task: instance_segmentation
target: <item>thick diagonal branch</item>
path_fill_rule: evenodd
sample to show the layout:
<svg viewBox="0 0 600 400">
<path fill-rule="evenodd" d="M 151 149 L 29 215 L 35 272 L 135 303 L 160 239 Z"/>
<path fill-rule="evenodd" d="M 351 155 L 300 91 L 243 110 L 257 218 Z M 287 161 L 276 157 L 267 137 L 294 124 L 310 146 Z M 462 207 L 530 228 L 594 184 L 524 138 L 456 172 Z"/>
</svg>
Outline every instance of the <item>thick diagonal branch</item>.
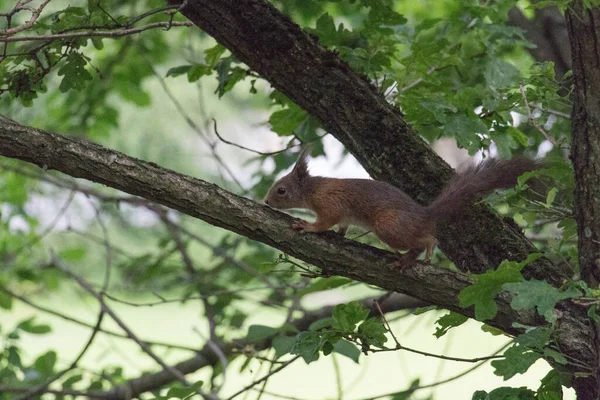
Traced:
<svg viewBox="0 0 600 400">
<path fill-rule="evenodd" d="M 403 119 L 400 111 L 386 101 L 366 79 L 355 72 L 334 53 L 319 45 L 317 41 L 265 0 L 224 0 L 216 2 L 207 0 L 189 0 L 182 10 L 184 15 L 230 50 L 238 58 L 260 74 L 274 86 L 318 119 L 327 130 L 344 144 L 357 158 L 373 178 L 386 181 L 400 188 L 421 203 L 429 203 L 436 196 L 452 174 L 451 168 L 437 156 Z M 460 269 L 481 272 L 500 263 L 504 259 L 523 259 L 535 249 L 524 236 L 487 208 L 474 206 L 467 209 L 461 221 L 440 228 L 440 246 L 445 253 Z M 558 283 L 566 276 L 564 270 L 541 258 L 527 270 L 524 274 Z M 181 4 L 181 0 L 169 0 L 169 4 Z"/>
<path fill-rule="evenodd" d="M 90 142 L 23 126 L 0 116 L 0 155 L 31 162 L 45 169 L 54 169 L 75 177 L 97 182 L 169 207 L 212 224 L 264 243 L 321 268 L 328 274 L 344 276 L 404 294 L 471 316 L 472 310 L 463 310 L 458 305 L 457 294 L 472 281 L 464 274 L 423 264 L 400 271 L 389 267 L 390 260 L 395 258 L 389 252 L 345 239 L 333 232 L 301 235 L 291 229 L 292 217 L 226 191 L 215 185 L 125 155 Z M 518 332 L 512 326 L 514 320 L 526 325 L 536 324 L 532 313 L 512 310 L 508 303 L 504 297 L 499 300 L 499 313 L 491 324 L 507 332 Z"/>
</svg>

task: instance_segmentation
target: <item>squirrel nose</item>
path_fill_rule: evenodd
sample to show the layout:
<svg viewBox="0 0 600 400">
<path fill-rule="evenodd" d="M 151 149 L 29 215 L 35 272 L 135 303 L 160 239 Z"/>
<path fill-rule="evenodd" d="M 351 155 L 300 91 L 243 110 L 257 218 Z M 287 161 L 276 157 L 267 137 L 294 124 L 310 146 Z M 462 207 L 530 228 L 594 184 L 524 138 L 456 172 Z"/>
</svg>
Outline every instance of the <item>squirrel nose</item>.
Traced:
<svg viewBox="0 0 600 400">
<path fill-rule="evenodd" d="M 265 199 L 264 202 L 265 204 L 269 205 L 269 203 L 268 199 Z"/>
</svg>

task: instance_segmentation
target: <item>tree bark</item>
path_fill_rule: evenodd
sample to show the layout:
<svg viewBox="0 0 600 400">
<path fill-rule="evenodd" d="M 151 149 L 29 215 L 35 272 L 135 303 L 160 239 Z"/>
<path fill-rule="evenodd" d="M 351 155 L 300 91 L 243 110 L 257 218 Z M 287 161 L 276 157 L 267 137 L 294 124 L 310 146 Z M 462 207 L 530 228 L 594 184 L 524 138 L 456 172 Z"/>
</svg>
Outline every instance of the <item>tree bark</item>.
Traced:
<svg viewBox="0 0 600 400">
<path fill-rule="evenodd" d="M 227 48 L 236 56 L 312 115 L 354 155 L 374 179 L 386 181 L 398 187 L 422 204 L 431 202 L 452 175 L 452 169 L 439 157 L 430 148 L 402 118 L 402 113 L 383 98 L 366 78 L 356 73 L 334 53 L 320 46 L 317 41 L 265 0 L 224 0 L 216 2 L 205 0 L 189 0 L 181 11 L 184 15 Z M 439 230 L 440 247 L 459 269 L 479 273 L 497 265 L 504 259 L 521 260 L 536 249 L 518 230 L 507 224 L 495 213 L 483 206 L 470 206 L 460 220 L 444 226 Z M 542 258 L 525 269 L 525 275 L 559 284 L 568 276 L 566 270 Z M 181 4 L 181 0 L 169 0 L 168 4 Z"/>
<path fill-rule="evenodd" d="M 528 19 L 518 7 L 513 7 L 508 14 L 508 24 L 521 28 L 525 33 L 525 37 L 535 45 L 535 48 L 527 49 L 534 59 L 540 62 L 549 61 L 554 62 L 556 78 L 561 79 L 571 68 L 572 62 L 567 29 L 565 19 L 561 14 L 557 7 L 547 7 L 535 10 L 535 15 L 533 19 Z"/>
<path fill-rule="evenodd" d="M 103 147 L 94 143 L 23 126 L 0 116 L 0 155 L 31 162 L 47 170 L 54 169 L 74 177 L 88 179 L 169 207 L 212 224 L 266 244 L 323 269 L 325 274 L 343 276 L 414 297 L 429 303 L 473 317 L 473 309 L 460 309 L 458 302 L 458 293 L 473 282 L 466 274 L 421 263 L 401 271 L 390 267 L 390 262 L 396 259 L 392 253 L 347 239 L 332 231 L 319 234 L 299 234 L 291 228 L 293 218 L 288 215 L 226 191 L 213 184 L 181 174 Z M 512 322 L 517 321 L 524 325 L 534 325 L 538 322 L 534 312 L 512 310 L 508 296 L 502 294 L 498 300 L 499 306 L 498 315 L 489 324 L 511 334 L 517 334 L 521 331 L 513 327 Z"/>
<path fill-rule="evenodd" d="M 582 0 L 577 0 L 571 4 L 566 14 L 573 58 L 574 89 L 572 119 L 572 137 L 571 158 L 574 164 L 575 178 L 575 212 L 578 228 L 578 239 L 579 261 L 582 278 L 592 287 L 596 287 L 600 281 L 600 42 L 600 7 L 587 8 Z M 576 379 L 575 386 L 579 399 L 600 399 L 599 342 L 597 330 L 591 339 L 590 358 L 594 361 L 592 374 L 588 377 Z M 593 325 L 592 321 L 588 320 L 587 325 Z"/>
</svg>

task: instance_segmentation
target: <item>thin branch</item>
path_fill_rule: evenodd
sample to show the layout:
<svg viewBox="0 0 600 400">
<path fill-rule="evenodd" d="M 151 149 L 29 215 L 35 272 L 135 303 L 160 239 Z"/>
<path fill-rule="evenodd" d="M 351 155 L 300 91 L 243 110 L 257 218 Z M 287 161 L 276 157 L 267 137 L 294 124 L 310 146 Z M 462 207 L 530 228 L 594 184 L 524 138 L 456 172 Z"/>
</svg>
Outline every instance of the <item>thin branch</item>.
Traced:
<svg viewBox="0 0 600 400">
<path fill-rule="evenodd" d="M 46 6 L 51 0 L 45 0 L 37 9 L 33 9 L 31 19 L 23 24 L 14 28 L 10 28 L 5 30 L 0 30 L 0 37 L 5 36 L 11 36 L 17 33 L 28 29 L 32 27 L 39 17 L 41 13 Z M 18 7 L 18 3 L 15 8 L 16 10 Z"/>
<path fill-rule="evenodd" d="M 21 36 L 0 38 L 0 42 L 46 41 L 64 39 L 71 39 L 85 37 L 94 37 L 117 38 L 136 34 L 147 30 L 161 28 L 168 29 L 172 27 L 190 27 L 195 25 L 190 22 L 155 22 L 141 27 L 135 28 L 125 29 L 110 31 L 97 31 L 91 30 L 83 32 L 79 32 L 31 36 Z"/>
<path fill-rule="evenodd" d="M 97 399 L 105 399 L 109 400 L 112 398 L 104 392 L 96 391 L 81 391 L 68 389 L 56 390 L 51 389 L 47 389 L 42 393 L 52 394 L 58 396 L 73 396 L 77 397 L 81 396 L 86 398 Z M 4 385 L 0 385 L 0 393 L 22 393 L 26 392 L 30 389 L 26 387 L 16 387 Z"/>
<path fill-rule="evenodd" d="M 548 141 L 554 145 L 555 145 L 555 142 L 553 138 L 548 135 L 542 127 L 538 124 L 536 119 L 533 117 L 525 92 L 523 83 L 519 83 L 519 86 L 522 97 L 528 116 L 529 122 L 534 125 L 534 126 Z"/>
<path fill-rule="evenodd" d="M 165 370 L 172 374 L 174 378 L 188 386 L 193 387 L 191 383 L 187 381 L 184 375 L 178 370 L 167 364 L 159 357 L 155 353 L 146 343 L 138 338 L 133 332 L 114 312 L 104 301 L 102 294 L 96 292 L 88 282 L 78 275 L 73 272 L 59 260 L 55 259 L 53 263 L 55 265 L 62 271 L 77 282 L 84 290 L 97 299 L 101 306 L 102 310 L 108 314 L 125 332 L 130 338 L 138 344 L 143 351 Z M 200 389 L 196 389 L 198 393 L 207 399 L 219 399 L 216 396 L 205 393 Z"/>
<path fill-rule="evenodd" d="M 23 251 L 32 249 L 33 245 L 39 242 L 51 232 L 52 232 L 60 220 L 64 215 L 71 204 L 73 200 L 75 194 L 74 190 L 69 193 L 69 196 L 54 218 L 42 232 L 30 240 L 19 248 L 14 252 L 15 256 L 20 255 Z"/>
<path fill-rule="evenodd" d="M 12 297 L 19 300 L 33 308 L 62 319 L 83 327 L 94 329 L 94 325 L 85 322 L 45 307 L 34 303 L 25 297 L 17 294 L 3 286 L 0 286 L 0 290 Z M 152 341 L 143 341 L 150 346 L 161 346 L 174 349 L 196 352 L 199 349 L 179 345 Z M 126 335 L 101 328 L 99 331 L 105 334 L 122 339 L 131 339 Z"/>
<path fill-rule="evenodd" d="M 217 291 L 204 295 L 193 296 L 173 299 L 165 299 L 161 297 L 161 300 L 152 302 L 140 303 L 135 303 L 120 299 L 108 293 L 104 295 L 109 299 L 122 304 L 135 307 L 151 307 L 171 303 L 183 303 L 187 301 L 207 299 L 214 297 L 255 291 L 272 290 L 273 286 L 263 286 L 265 287 L 243 288 L 228 290 Z M 285 285 L 277 286 L 276 289 L 286 289 L 294 286 L 287 284 Z"/>
<path fill-rule="evenodd" d="M 271 371 L 267 374 L 261 378 L 253 382 L 234 394 L 226 400 L 231 400 L 250 389 L 264 381 L 268 379 L 273 375 L 279 372 L 293 362 L 300 358 L 300 356 L 295 356 L 295 357 L 281 365 L 277 368 Z"/>
<path fill-rule="evenodd" d="M 98 333 L 105 314 L 103 310 L 100 310 L 97 321 L 91 334 L 88 340 L 78 355 L 68 368 L 61 371 L 44 383 L 38 386 L 32 388 L 13 400 L 27 400 L 40 394 L 46 393 L 49 386 L 54 382 L 58 380 L 70 371 L 76 368 L 79 362 L 89 349 Z"/>
<path fill-rule="evenodd" d="M 423 351 L 411 348 L 401 345 L 392 331 L 390 326 L 378 302 L 374 300 L 374 304 L 383 320 L 387 330 L 391 335 L 396 345 L 394 348 L 370 349 L 367 350 L 373 353 L 382 352 L 403 350 L 421 355 L 450 361 L 476 363 L 477 362 L 495 359 L 500 359 L 505 357 L 501 355 L 495 355 L 472 358 L 468 358 L 452 357 Z"/>
<path fill-rule="evenodd" d="M 226 144 L 257 154 L 265 156 L 270 156 L 278 154 L 286 151 L 292 148 L 297 147 L 303 144 L 291 145 L 291 144 L 297 137 L 292 137 L 288 143 L 288 145 L 283 149 L 271 152 L 264 152 L 252 149 L 241 145 L 234 142 L 229 141 L 223 138 L 219 133 L 217 127 L 217 122 L 215 118 L 212 118 L 214 130 L 215 134 L 220 141 Z"/>
<path fill-rule="evenodd" d="M 232 180 L 243 192 L 247 191 L 229 167 L 218 154 L 215 149 L 216 145 L 208 139 L 206 134 L 203 130 L 192 118 L 183 107 L 181 103 L 171 90 L 161 75 L 157 73 L 153 67 L 153 73 L 158 80 L 161 87 L 178 112 L 187 124 L 200 138 L 210 149 L 213 157 L 221 167 L 225 170 Z"/>
</svg>

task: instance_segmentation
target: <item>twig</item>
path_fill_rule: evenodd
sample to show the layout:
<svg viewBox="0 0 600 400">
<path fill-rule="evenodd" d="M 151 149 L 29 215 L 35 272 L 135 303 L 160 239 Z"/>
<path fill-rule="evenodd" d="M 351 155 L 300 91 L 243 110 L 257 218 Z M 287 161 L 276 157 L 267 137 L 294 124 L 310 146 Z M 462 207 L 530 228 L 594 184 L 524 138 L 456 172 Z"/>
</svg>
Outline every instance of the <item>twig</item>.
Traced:
<svg viewBox="0 0 600 400">
<path fill-rule="evenodd" d="M 208 299 L 212 297 L 215 297 L 246 292 L 266 290 L 272 290 L 273 286 L 263 286 L 265 287 L 244 288 L 229 290 L 216 291 L 208 294 L 174 299 L 165 299 L 161 297 L 160 301 L 141 303 L 137 303 L 131 302 L 117 298 L 115 296 L 108 294 L 104 294 L 107 298 L 116 302 L 130 306 L 137 307 L 151 307 L 171 303 L 177 303 L 175 302 L 183 303 L 190 300 L 197 300 Z M 275 287 L 277 289 L 283 289 L 293 287 L 289 284 Z M 158 296 L 155 292 L 154 294 Z"/>
<path fill-rule="evenodd" d="M 17 33 L 32 27 L 39 17 L 41 13 L 46 6 L 51 0 L 46 0 L 36 9 L 31 9 L 32 15 L 30 20 L 21 25 L 14 28 L 10 28 L 5 30 L 0 30 L 0 37 L 5 36 L 11 36 Z M 18 2 L 13 11 L 19 8 L 19 4 Z"/>
<path fill-rule="evenodd" d="M 227 373 L 228 363 L 227 358 L 224 353 L 221 347 L 216 344 L 211 338 L 205 339 L 200 331 L 200 330 L 193 326 L 193 331 L 196 333 L 202 338 L 206 340 L 206 346 L 216 355 L 220 362 L 222 367 L 223 382 L 217 387 L 210 392 L 217 395 L 220 390 L 225 384 L 227 377 Z M 211 332 L 212 337 L 213 332 Z"/>
<path fill-rule="evenodd" d="M 148 204 L 147 207 L 155 212 L 166 227 L 174 241 L 176 246 L 178 250 L 181 255 L 182 259 L 188 273 L 193 276 L 196 272 L 196 268 L 192 260 L 187 251 L 186 246 L 181 237 L 181 232 L 175 228 L 176 224 L 169 220 L 168 216 L 168 212 L 165 208 L 151 204 Z"/>
<path fill-rule="evenodd" d="M 62 319 L 87 328 L 94 329 L 94 325 L 90 324 L 67 315 L 36 304 L 25 297 L 17 294 L 6 288 L 7 287 L 0 286 L 0 291 L 4 292 L 12 297 L 17 299 L 33 308 Z M 150 346 L 161 346 L 169 348 L 196 352 L 198 348 L 193 348 L 179 345 L 150 341 L 144 341 Z M 110 336 L 126 339 L 130 339 L 127 335 L 100 328 L 99 331 Z"/>
<path fill-rule="evenodd" d="M 549 136 L 542 127 L 538 124 L 536 119 L 533 117 L 525 92 L 523 83 L 521 82 L 519 85 L 520 90 L 528 116 L 529 122 L 533 124 L 536 129 L 551 143 L 555 146 L 555 142 L 554 139 Z"/>
<path fill-rule="evenodd" d="M 72 190 L 69 194 L 69 196 L 62 207 L 59 210 L 55 217 L 45 229 L 41 233 L 37 235 L 19 248 L 14 252 L 15 257 L 21 254 L 25 250 L 30 250 L 34 244 L 38 243 L 52 231 L 64 215 L 71 204 L 75 195 L 75 191 Z"/>
<path fill-rule="evenodd" d="M 278 154 L 286 151 L 292 148 L 297 147 L 303 144 L 291 145 L 291 144 L 297 137 L 292 137 L 288 143 L 288 145 L 283 149 L 271 152 L 264 152 L 252 149 L 249 148 L 234 142 L 229 141 L 223 138 L 219 133 L 217 127 L 217 122 L 215 118 L 212 118 L 214 129 L 215 134 L 220 141 L 226 144 L 257 154 L 265 156 L 270 156 Z"/>
<path fill-rule="evenodd" d="M 397 348 L 402 348 L 402 346 L 391 329 L 391 328 L 377 300 L 376 301 L 375 299 L 374 304 L 383 320 L 386 327 L 388 331 L 391 335 L 396 344 Z"/>
<path fill-rule="evenodd" d="M 180 371 L 167 364 L 159 357 L 155 353 L 146 343 L 138 338 L 133 332 L 114 312 L 111 308 L 107 306 L 103 299 L 103 296 L 94 290 L 92 286 L 85 280 L 81 277 L 73 272 L 58 259 L 54 259 L 54 265 L 77 282 L 84 290 L 97 299 L 101 306 L 102 310 L 108 314 L 125 332 L 127 336 L 137 343 L 143 351 L 165 370 L 167 370 L 175 378 L 189 387 L 193 387 L 193 386 Z M 219 399 L 216 396 L 205 393 L 200 389 L 196 389 L 200 395 L 207 399 Z"/>
<path fill-rule="evenodd" d="M 59 396 L 72 396 L 77 397 L 81 396 L 86 398 L 101 399 L 112 399 L 109 395 L 103 392 L 97 391 L 82 391 L 67 389 L 60 390 L 46 389 L 43 393 L 51 394 Z M 26 387 L 14 387 L 10 386 L 0 385 L 0 393 L 21 393 L 26 392 L 30 389 Z"/>
<path fill-rule="evenodd" d="M 417 85 L 422 82 L 424 78 L 422 77 L 421 77 L 405 86 L 398 91 L 403 92 Z M 426 71 L 426 75 L 429 75 L 436 71 L 439 67 L 440 66 L 434 66 L 430 68 L 430 69 Z"/>
<path fill-rule="evenodd" d="M 375 300 L 375 305 L 383 320 L 387 330 L 390 333 L 396 344 L 396 348 L 369 349 L 372 353 L 390 351 L 405 350 L 409 352 L 450 361 L 463 362 L 477 362 L 494 359 L 504 358 L 504 356 L 497 355 L 487 356 L 472 358 L 465 358 L 453 357 L 431 353 L 411 348 L 401 345 L 394 334 L 391 330 L 390 326 L 378 302 Z"/>
<path fill-rule="evenodd" d="M 112 264 L 112 254 L 108 231 L 108 230 L 101 216 L 100 211 L 91 199 L 87 195 L 90 205 L 95 209 L 95 217 L 99 224 L 103 235 L 103 241 L 105 248 L 106 252 L 105 265 L 105 273 L 103 285 L 100 293 L 103 295 L 108 288 L 110 281 L 111 270 Z"/>
<path fill-rule="evenodd" d="M 248 390 L 268 379 L 273 375 L 277 373 L 301 357 L 298 355 L 283 364 L 277 368 L 271 371 L 260 379 L 253 382 L 234 394 L 225 400 L 231 400 Z"/>
<path fill-rule="evenodd" d="M 195 25 L 190 22 L 155 22 L 141 27 L 135 28 L 125 29 L 110 31 L 97 31 L 91 30 L 84 32 L 78 32 L 57 34 L 30 36 L 0 37 L 0 42 L 43 41 L 66 39 L 70 39 L 84 37 L 94 37 L 117 38 L 139 33 L 147 30 L 159 28 L 182 27 L 190 27 Z"/>
<path fill-rule="evenodd" d="M 13 400 L 27 400 L 32 398 L 47 391 L 48 387 L 67 373 L 77 367 L 79 362 L 91 346 L 97 334 L 98 333 L 105 314 L 103 310 L 100 310 L 98 317 L 97 322 L 88 340 L 83 348 L 69 367 L 56 374 L 56 375 L 44 383 L 29 390 L 20 396 Z"/>
<path fill-rule="evenodd" d="M 200 138 L 209 148 L 214 158 L 217 162 L 227 173 L 233 181 L 243 192 L 247 191 L 232 171 L 218 154 L 215 149 L 216 144 L 210 141 L 206 136 L 206 134 L 203 130 L 191 117 L 185 110 L 181 103 L 173 93 L 169 87 L 165 82 L 164 78 L 153 69 L 153 73 L 157 79 L 161 87 L 173 104 L 178 112 L 187 124 Z"/>
</svg>

